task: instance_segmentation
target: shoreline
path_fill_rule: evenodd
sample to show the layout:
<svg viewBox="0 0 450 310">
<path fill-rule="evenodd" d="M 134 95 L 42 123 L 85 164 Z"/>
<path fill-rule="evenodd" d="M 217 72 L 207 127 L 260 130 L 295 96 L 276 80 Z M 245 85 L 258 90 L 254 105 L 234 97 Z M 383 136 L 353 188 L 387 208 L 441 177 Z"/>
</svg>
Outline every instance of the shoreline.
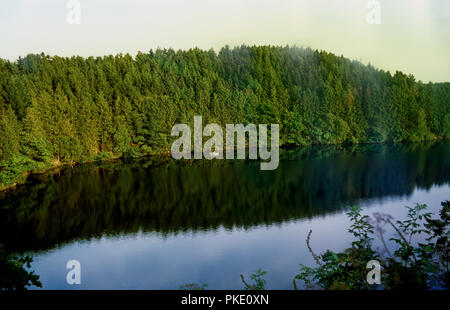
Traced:
<svg viewBox="0 0 450 310">
<path fill-rule="evenodd" d="M 5 186 L 0 183 L 0 194 L 15 190 L 20 186 L 26 183 L 29 176 L 34 175 L 41 175 L 49 172 L 55 169 L 60 168 L 64 168 L 68 166 L 74 166 L 92 163 L 99 163 L 113 161 L 123 159 L 140 159 L 140 158 L 157 156 L 170 157 L 170 150 L 166 150 L 150 154 L 143 154 L 139 156 L 131 157 L 125 157 L 121 156 L 99 159 L 101 160 L 93 160 L 81 162 L 71 162 L 63 163 L 58 161 L 58 163 L 44 168 L 36 172 L 27 172 L 20 176 L 25 179 L 21 182 L 17 180 L 11 184 Z M 426 140 L 410 142 L 395 142 L 391 141 L 379 142 L 372 142 L 350 143 L 351 144 L 343 143 L 317 144 L 311 144 L 296 146 L 290 145 L 286 145 L 280 146 L 280 149 L 288 150 L 292 150 L 297 148 L 306 147 L 320 146 L 324 147 L 331 146 L 339 146 L 346 145 L 350 146 L 367 145 L 399 144 L 405 144 L 420 143 L 444 140 L 448 140 L 447 138 L 441 137 L 437 137 L 430 140 Z M 221 150 L 226 152 L 226 147 Z"/>
</svg>

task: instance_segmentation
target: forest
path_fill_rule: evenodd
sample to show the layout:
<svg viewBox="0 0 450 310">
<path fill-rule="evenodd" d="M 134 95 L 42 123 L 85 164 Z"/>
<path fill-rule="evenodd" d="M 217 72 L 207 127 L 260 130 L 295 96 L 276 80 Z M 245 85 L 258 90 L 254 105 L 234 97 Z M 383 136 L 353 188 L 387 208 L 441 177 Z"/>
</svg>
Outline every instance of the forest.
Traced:
<svg viewBox="0 0 450 310">
<path fill-rule="evenodd" d="M 195 49 L 186 50 L 160 49 L 146 53 L 139 52 L 135 57 L 125 54 L 83 58 L 78 56 L 66 57 L 32 54 L 13 62 L 0 59 L 0 189 L 22 182 L 28 173 L 37 172 L 60 165 L 123 157 L 133 157 L 168 153 L 172 139 L 171 128 L 178 123 L 193 125 L 193 115 L 202 115 L 204 123 L 216 123 L 223 126 L 228 123 L 280 124 L 280 145 L 286 147 L 326 144 L 345 144 L 422 141 L 450 137 L 450 83 L 422 83 L 410 75 L 398 71 L 393 74 L 328 52 L 296 47 L 256 46 L 243 46 L 232 48 L 226 46 L 219 51 Z"/>
</svg>

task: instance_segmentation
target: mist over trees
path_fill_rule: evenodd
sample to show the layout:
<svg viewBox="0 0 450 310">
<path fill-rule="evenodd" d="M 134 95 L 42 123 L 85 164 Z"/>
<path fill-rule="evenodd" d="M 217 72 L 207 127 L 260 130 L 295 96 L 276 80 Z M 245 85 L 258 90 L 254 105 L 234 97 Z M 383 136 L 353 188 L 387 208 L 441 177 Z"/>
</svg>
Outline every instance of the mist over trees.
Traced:
<svg viewBox="0 0 450 310">
<path fill-rule="evenodd" d="M 170 129 L 177 123 L 186 123 L 192 126 L 194 115 L 202 115 L 204 123 L 217 123 L 223 126 L 228 123 L 280 124 L 280 145 L 293 146 L 314 144 L 401 142 L 427 140 L 450 137 L 450 83 L 420 83 L 413 76 L 398 72 L 392 74 L 326 52 L 294 47 L 242 46 L 232 49 L 225 47 L 218 52 L 193 49 L 187 51 L 161 50 L 139 53 L 134 58 L 127 54 L 93 58 L 29 55 L 14 62 L 0 59 L 0 187 L 19 181 L 25 172 L 37 171 L 59 163 L 82 162 L 113 157 L 128 157 L 165 152 L 171 147 Z"/>
</svg>

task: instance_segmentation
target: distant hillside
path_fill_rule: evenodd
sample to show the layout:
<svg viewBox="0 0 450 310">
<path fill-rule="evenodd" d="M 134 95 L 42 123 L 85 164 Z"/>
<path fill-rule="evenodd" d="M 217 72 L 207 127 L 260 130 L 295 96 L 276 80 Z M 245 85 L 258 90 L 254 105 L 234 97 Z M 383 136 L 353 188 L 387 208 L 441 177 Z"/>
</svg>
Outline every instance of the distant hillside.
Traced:
<svg viewBox="0 0 450 310">
<path fill-rule="evenodd" d="M 202 115 L 204 123 L 253 123 L 280 124 L 280 141 L 282 145 L 397 142 L 426 140 L 450 136 L 450 83 L 424 84 L 415 81 L 413 76 L 397 72 L 393 75 L 329 53 L 293 47 L 243 46 L 234 49 L 224 48 L 218 53 L 196 49 L 186 51 L 162 50 L 140 53 L 134 58 L 128 55 L 105 56 L 101 58 L 63 57 L 42 55 L 30 55 L 15 62 L 0 60 L 0 187 L 16 182 L 27 172 L 36 171 L 61 163 L 80 162 L 112 157 L 152 154 L 168 150 L 171 141 L 170 130 L 175 123 L 193 123 L 193 115 Z"/>
</svg>

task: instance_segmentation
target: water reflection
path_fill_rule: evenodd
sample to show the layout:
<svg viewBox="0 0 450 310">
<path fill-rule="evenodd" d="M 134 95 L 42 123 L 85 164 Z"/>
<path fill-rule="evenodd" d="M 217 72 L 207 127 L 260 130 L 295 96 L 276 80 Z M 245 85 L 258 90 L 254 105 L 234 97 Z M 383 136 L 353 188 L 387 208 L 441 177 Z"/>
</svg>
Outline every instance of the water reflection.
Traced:
<svg viewBox="0 0 450 310">
<path fill-rule="evenodd" d="M 284 152 L 279 168 L 273 171 L 261 171 L 257 162 L 229 161 L 191 161 L 175 162 L 169 159 L 140 160 L 131 162 L 116 162 L 100 165 L 86 165 L 56 171 L 47 176 L 35 177 L 26 185 L 13 192 L 5 194 L 0 200 L 0 241 L 19 251 L 47 249 L 76 239 L 81 240 L 141 231 L 165 235 L 185 231 L 211 230 L 221 227 L 228 229 L 239 227 L 247 228 L 262 224 L 269 225 L 295 219 L 310 218 L 340 211 L 345 206 L 361 199 L 392 197 L 411 194 L 416 187 L 428 189 L 434 185 L 450 184 L 450 145 L 447 141 L 423 144 L 312 148 L 298 149 Z"/>
</svg>

